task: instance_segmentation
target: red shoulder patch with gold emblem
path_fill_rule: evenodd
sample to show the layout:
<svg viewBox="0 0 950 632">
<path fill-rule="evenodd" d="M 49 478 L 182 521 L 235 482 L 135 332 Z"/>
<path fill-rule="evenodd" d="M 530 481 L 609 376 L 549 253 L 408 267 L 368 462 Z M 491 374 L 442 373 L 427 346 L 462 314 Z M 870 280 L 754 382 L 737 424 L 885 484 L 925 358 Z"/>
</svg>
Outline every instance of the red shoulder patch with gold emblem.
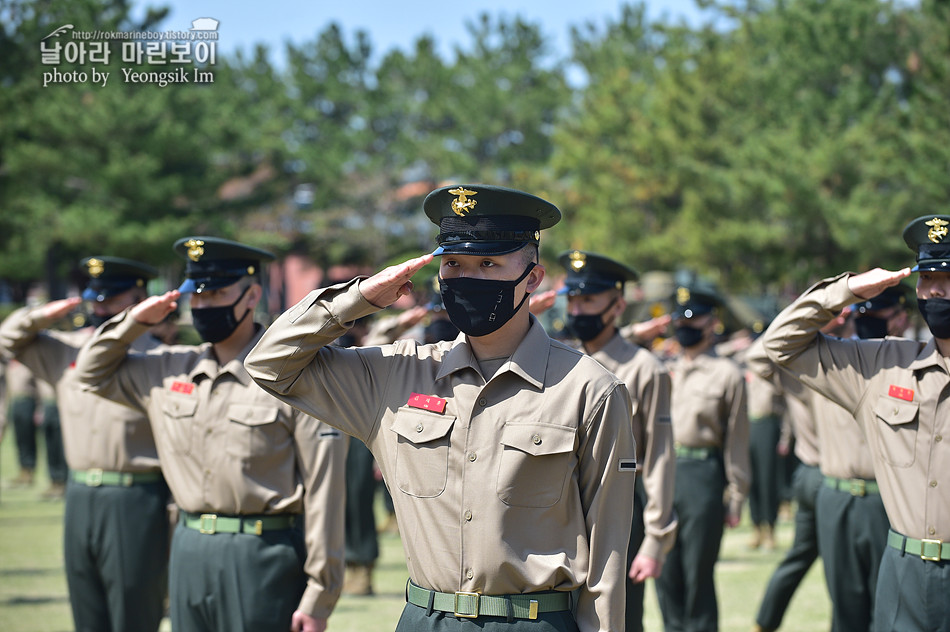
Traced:
<svg viewBox="0 0 950 632">
<path fill-rule="evenodd" d="M 431 411 L 439 413 L 443 413 L 446 406 L 446 400 L 438 397 L 424 395 L 416 393 L 412 393 L 407 403 L 407 406 Z"/>
<path fill-rule="evenodd" d="M 889 388 L 888 395 L 892 397 L 907 401 L 913 401 L 914 397 L 914 393 L 913 389 L 909 389 L 897 386 L 898 385 L 890 385 Z"/>
</svg>

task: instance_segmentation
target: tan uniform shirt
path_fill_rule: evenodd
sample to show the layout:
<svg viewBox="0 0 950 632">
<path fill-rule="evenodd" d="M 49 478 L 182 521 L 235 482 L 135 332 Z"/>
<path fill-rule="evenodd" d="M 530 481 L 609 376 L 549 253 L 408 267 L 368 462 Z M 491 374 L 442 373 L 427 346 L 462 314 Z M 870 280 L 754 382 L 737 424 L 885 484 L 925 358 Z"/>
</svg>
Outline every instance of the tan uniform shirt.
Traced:
<svg viewBox="0 0 950 632">
<path fill-rule="evenodd" d="M 96 468 L 109 471 L 132 472 L 158 471 L 159 463 L 152 431 L 145 416 L 139 411 L 135 411 L 84 391 L 77 380 L 75 364 L 80 349 L 93 333 L 92 327 L 66 333 L 47 329 L 55 323 L 41 317 L 40 309 L 22 308 L 9 316 L 0 326 L 0 348 L 12 354 L 38 378 L 54 385 L 60 416 L 66 460 L 71 470 L 86 470 Z M 149 336 L 142 336 L 134 345 L 135 351 L 144 351 L 161 344 Z"/>
<path fill-rule="evenodd" d="M 164 475 L 179 507 L 186 512 L 236 515 L 305 513 L 307 556 L 304 568 L 309 582 L 298 609 L 317 617 L 328 618 L 341 592 L 343 571 L 343 521 L 346 439 L 339 432 L 275 399 L 252 382 L 242 364 L 245 355 L 261 336 L 261 330 L 239 357 L 221 367 L 210 345 L 165 347 L 148 355 L 127 354 L 128 345 L 148 329 L 124 313 L 100 329 L 77 363 L 84 388 L 149 415 L 162 461 Z"/>
<path fill-rule="evenodd" d="M 950 469 L 945 465 L 950 459 L 950 380 L 945 362 L 932 340 L 926 344 L 911 340 L 892 338 L 881 340 L 844 340 L 821 335 L 818 330 L 846 306 L 859 300 L 848 288 L 848 273 L 820 282 L 807 291 L 779 315 L 765 334 L 765 345 L 770 358 L 816 390 L 845 408 L 863 429 L 870 449 L 876 477 L 891 525 L 897 531 L 911 538 L 950 540 Z"/>
<path fill-rule="evenodd" d="M 581 631 L 619 630 L 623 628 L 626 551 L 632 520 L 635 447 L 631 427 L 631 402 L 625 385 L 594 360 L 549 338 L 536 319 L 512 356 L 486 385 L 465 336 L 427 346 L 408 339 L 383 346 L 346 349 L 328 345 L 355 319 L 379 310 L 363 298 L 355 281 L 315 291 L 277 319 L 244 363 L 253 378 L 279 398 L 332 423 L 368 444 L 393 495 L 411 580 L 422 587 L 445 592 L 466 591 L 494 595 L 579 588 L 576 616 Z"/>
<path fill-rule="evenodd" d="M 801 462 L 811 466 L 819 467 L 819 446 L 815 414 L 812 409 L 812 400 L 818 395 L 783 371 L 779 371 L 766 354 L 763 337 L 759 336 L 745 353 L 744 361 L 748 370 L 761 378 L 769 381 L 784 396 L 787 420 L 791 427 L 791 433 L 795 438 L 795 454 Z"/>
<path fill-rule="evenodd" d="M 637 461 L 648 498 L 643 513 L 645 536 L 638 553 L 662 561 L 675 542 L 677 520 L 673 507 L 675 471 L 675 455 L 673 449 L 673 436 L 670 415 L 670 377 L 665 367 L 654 354 L 643 348 L 628 342 L 619 334 L 615 334 L 606 345 L 591 356 L 616 375 L 626 384 L 632 400 L 633 431 L 637 447 Z"/>
<path fill-rule="evenodd" d="M 780 419 L 785 413 L 785 400 L 781 391 L 776 384 L 763 378 L 751 371 L 746 371 L 746 385 L 748 412 L 749 420 L 757 420 L 769 417 L 776 417 Z"/>
<path fill-rule="evenodd" d="M 5 378 L 8 396 L 11 400 L 23 397 L 30 397 L 35 398 L 39 397 L 38 383 L 29 368 L 24 365 L 15 359 L 11 359 L 8 363 Z"/>
<path fill-rule="evenodd" d="M 858 478 L 870 480 L 875 480 L 874 468 L 870 451 L 861 428 L 850 413 L 839 405 L 825 397 L 816 393 L 812 398 L 812 407 L 817 423 L 817 433 L 819 441 L 820 468 L 823 475 L 844 479 Z"/>
<path fill-rule="evenodd" d="M 726 499 L 731 515 L 741 515 L 741 509 L 749 490 L 750 480 L 749 445 L 749 425 L 744 376 L 738 365 L 730 359 L 705 353 L 691 359 L 684 355 L 678 357 L 669 365 L 672 379 L 671 403 L 673 434 L 675 443 L 684 447 L 717 449 L 722 451 L 726 478 Z"/>
</svg>

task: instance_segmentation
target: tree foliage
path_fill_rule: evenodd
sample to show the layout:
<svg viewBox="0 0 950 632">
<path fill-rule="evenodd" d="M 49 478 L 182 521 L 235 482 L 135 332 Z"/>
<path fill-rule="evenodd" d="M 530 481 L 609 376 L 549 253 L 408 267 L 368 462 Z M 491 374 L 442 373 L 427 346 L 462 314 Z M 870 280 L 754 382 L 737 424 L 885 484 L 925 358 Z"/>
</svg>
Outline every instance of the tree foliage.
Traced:
<svg viewBox="0 0 950 632">
<path fill-rule="evenodd" d="M 304 43 L 286 45 L 286 65 L 276 67 L 266 46 L 218 58 L 212 84 L 148 85 L 119 81 L 122 61 L 113 56 L 109 86 L 80 83 L 43 86 L 39 41 L 62 23 L 105 30 L 161 29 L 166 11 L 156 9 L 133 21 L 128 0 L 6 0 L 0 7 L 0 274 L 8 283 L 64 275 L 79 257 L 94 253 L 130 256 L 174 267 L 170 243 L 188 233 L 205 233 L 237 238 L 281 252 L 303 251 L 325 267 L 340 262 L 376 266 L 431 247 L 434 229 L 419 211 L 423 194 L 443 181 L 488 182 L 524 188 L 558 203 L 565 218 L 543 241 L 545 257 L 570 246 L 602 251 L 643 270 L 691 268 L 736 291 L 757 292 L 790 284 L 799 288 L 819 276 L 847 269 L 905 265 L 910 256 L 898 235 L 904 223 L 920 215 L 945 212 L 949 190 L 950 9 L 942 1 L 852 0 L 703 0 L 708 19 L 699 25 L 648 21 L 642 4 L 628 5 L 603 25 L 576 25 L 569 54 L 558 57 L 541 28 L 523 19 L 483 16 L 468 25 L 468 41 L 455 42 L 451 58 L 440 56 L 432 36 L 419 37 L 409 51 L 374 51 L 368 35 L 331 25 Z"/>
</svg>

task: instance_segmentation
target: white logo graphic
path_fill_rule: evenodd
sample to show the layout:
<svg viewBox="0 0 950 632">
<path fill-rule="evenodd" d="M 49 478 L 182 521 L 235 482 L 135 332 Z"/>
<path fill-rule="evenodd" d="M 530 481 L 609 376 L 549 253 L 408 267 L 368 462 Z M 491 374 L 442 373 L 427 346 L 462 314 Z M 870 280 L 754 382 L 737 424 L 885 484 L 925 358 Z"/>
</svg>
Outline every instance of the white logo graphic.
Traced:
<svg viewBox="0 0 950 632">
<path fill-rule="evenodd" d="M 216 31 L 220 22 L 213 18 L 203 17 L 205 18 L 199 18 L 192 21 L 192 27 L 190 30 L 194 31 L 198 30 L 203 31 Z"/>
<path fill-rule="evenodd" d="M 74 28 L 74 25 L 70 24 L 66 24 L 58 28 L 46 36 L 40 41 L 44 41 L 51 37 L 58 37 L 66 32 L 66 31 Z"/>
</svg>

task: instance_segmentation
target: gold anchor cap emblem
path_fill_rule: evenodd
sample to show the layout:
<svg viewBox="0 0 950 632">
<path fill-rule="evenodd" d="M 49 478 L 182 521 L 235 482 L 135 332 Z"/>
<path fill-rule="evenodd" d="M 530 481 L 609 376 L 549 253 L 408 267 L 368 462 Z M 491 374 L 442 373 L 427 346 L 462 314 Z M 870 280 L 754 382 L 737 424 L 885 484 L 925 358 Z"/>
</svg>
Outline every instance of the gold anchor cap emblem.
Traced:
<svg viewBox="0 0 950 632">
<path fill-rule="evenodd" d="M 469 190 L 462 187 L 458 187 L 448 191 L 451 195 L 458 196 L 451 202 L 451 207 L 454 213 L 459 216 L 464 216 L 471 212 L 478 202 L 467 197 L 477 195 L 476 191 Z"/>
<path fill-rule="evenodd" d="M 98 278 L 104 271 L 104 263 L 102 260 L 95 258 L 90 258 L 87 263 L 87 267 L 89 276 L 93 278 Z"/>
<path fill-rule="evenodd" d="M 187 251 L 187 255 L 192 261 L 197 262 L 205 252 L 203 246 L 205 245 L 203 240 L 195 239 L 190 239 L 185 244 Z"/>
<path fill-rule="evenodd" d="M 930 227 L 927 235 L 931 242 L 936 243 L 941 243 L 948 234 L 948 226 L 949 222 L 936 217 L 924 223 Z"/>
<path fill-rule="evenodd" d="M 574 250 L 576 251 L 571 252 L 569 256 L 571 268 L 575 271 L 578 271 L 585 267 L 586 263 L 586 256 L 584 253 Z"/>
<path fill-rule="evenodd" d="M 677 295 L 676 300 L 679 305 L 684 305 L 688 303 L 691 297 L 689 289 L 685 287 L 679 287 L 677 290 Z"/>
</svg>

